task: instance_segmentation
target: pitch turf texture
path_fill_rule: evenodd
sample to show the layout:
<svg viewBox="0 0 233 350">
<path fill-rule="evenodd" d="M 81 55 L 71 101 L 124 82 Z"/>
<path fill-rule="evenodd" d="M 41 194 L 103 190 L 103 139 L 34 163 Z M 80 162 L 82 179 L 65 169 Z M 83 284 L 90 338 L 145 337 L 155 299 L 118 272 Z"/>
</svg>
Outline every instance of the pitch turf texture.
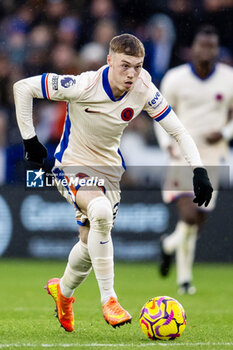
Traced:
<svg viewBox="0 0 233 350">
<path fill-rule="evenodd" d="M 104 349 L 162 349 L 185 349 L 212 350 L 233 349 L 232 325 L 233 306 L 232 265 L 196 264 L 194 272 L 198 293 L 194 296 L 178 296 L 176 292 L 174 268 L 168 279 L 161 279 L 157 270 L 157 265 L 150 263 L 115 263 L 115 288 L 118 294 L 120 303 L 133 315 L 133 324 L 114 329 L 105 322 L 102 315 L 98 288 L 93 272 L 75 294 L 76 300 L 74 305 L 75 321 L 75 332 L 67 333 L 59 325 L 58 321 L 54 316 L 54 303 L 52 299 L 43 288 L 49 278 L 61 276 L 66 262 L 55 261 L 15 260 L 1 259 L 0 264 L 1 287 L 0 292 L 0 349 Z M 152 341 L 146 338 L 140 328 L 138 320 L 141 307 L 149 298 L 160 295 L 167 295 L 178 299 L 185 308 L 187 315 L 187 326 L 182 336 L 174 341 Z"/>
</svg>

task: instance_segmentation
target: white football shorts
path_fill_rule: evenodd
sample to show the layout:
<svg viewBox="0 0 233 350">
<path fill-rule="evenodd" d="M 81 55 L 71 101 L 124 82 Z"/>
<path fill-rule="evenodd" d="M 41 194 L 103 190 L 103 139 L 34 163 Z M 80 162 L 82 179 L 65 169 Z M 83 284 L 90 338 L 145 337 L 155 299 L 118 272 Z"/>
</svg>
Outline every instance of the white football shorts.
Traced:
<svg viewBox="0 0 233 350">
<path fill-rule="evenodd" d="M 76 202 L 76 197 L 78 197 L 78 191 L 82 186 L 86 186 L 87 190 L 91 190 L 96 191 L 99 187 L 109 200 L 111 204 L 113 213 L 113 222 L 115 221 L 117 214 L 121 198 L 120 193 L 120 188 L 118 182 L 111 182 L 103 173 L 99 172 L 95 169 L 89 167 L 81 166 L 71 166 L 59 167 L 55 166 L 52 170 L 55 177 L 55 183 L 59 191 L 64 198 L 74 207 L 76 214 L 75 216 L 78 224 L 82 226 L 86 225 L 88 218 L 85 214 L 82 213 Z"/>
</svg>

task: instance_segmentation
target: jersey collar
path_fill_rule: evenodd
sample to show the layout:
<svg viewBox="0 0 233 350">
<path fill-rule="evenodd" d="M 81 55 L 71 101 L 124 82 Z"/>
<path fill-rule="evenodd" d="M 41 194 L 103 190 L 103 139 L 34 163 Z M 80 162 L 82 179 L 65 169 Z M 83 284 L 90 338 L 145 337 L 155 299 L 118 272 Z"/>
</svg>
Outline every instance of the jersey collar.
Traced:
<svg viewBox="0 0 233 350">
<path fill-rule="evenodd" d="M 102 75 L 102 79 L 103 87 L 105 91 L 111 100 L 115 102 L 118 101 L 119 101 L 128 93 L 126 92 L 121 96 L 119 97 L 121 98 L 115 99 L 115 98 L 113 94 L 109 83 L 108 76 L 109 66 L 105 68 Z"/>
<path fill-rule="evenodd" d="M 216 64 L 214 65 L 211 71 L 207 77 L 203 78 L 200 77 L 195 70 L 194 66 L 191 62 L 189 65 L 192 72 L 195 76 L 201 80 L 203 80 L 203 81 L 208 79 L 215 73 L 216 69 Z"/>
</svg>

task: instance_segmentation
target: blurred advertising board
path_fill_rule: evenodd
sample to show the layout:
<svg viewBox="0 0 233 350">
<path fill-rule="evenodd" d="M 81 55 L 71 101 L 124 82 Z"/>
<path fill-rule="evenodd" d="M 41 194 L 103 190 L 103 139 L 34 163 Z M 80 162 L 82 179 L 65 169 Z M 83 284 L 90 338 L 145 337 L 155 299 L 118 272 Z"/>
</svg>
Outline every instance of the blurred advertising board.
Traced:
<svg viewBox="0 0 233 350">
<path fill-rule="evenodd" d="M 78 239 L 78 226 L 75 220 L 75 211 L 56 190 L 52 191 L 47 189 L 41 190 L 27 190 L 22 186 L 8 185 L 0 187 L 0 256 L 15 257 L 26 257 L 60 259 L 66 259 L 72 247 Z M 160 190 L 146 189 L 140 188 L 140 190 L 123 190 L 121 202 L 112 234 L 114 245 L 115 260 L 141 261 L 146 260 L 159 260 L 159 239 L 162 234 L 171 232 L 176 222 L 176 212 L 174 204 L 168 206 L 162 202 Z M 220 191 L 216 209 L 210 214 L 207 222 L 202 231 L 202 235 L 198 242 L 197 251 L 197 261 L 219 261 L 226 262 L 233 261 L 233 217 L 232 190 L 230 191 Z"/>
</svg>

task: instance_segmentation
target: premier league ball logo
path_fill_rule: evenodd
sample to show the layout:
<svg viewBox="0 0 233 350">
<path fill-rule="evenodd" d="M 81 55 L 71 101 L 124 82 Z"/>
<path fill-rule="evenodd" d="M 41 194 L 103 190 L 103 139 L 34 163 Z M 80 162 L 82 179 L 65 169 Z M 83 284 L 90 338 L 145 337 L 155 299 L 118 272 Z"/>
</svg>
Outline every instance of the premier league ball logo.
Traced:
<svg viewBox="0 0 233 350">
<path fill-rule="evenodd" d="M 66 77 L 61 80 L 61 84 L 64 88 L 68 88 L 75 84 L 76 82 L 76 80 L 70 77 Z"/>
</svg>

